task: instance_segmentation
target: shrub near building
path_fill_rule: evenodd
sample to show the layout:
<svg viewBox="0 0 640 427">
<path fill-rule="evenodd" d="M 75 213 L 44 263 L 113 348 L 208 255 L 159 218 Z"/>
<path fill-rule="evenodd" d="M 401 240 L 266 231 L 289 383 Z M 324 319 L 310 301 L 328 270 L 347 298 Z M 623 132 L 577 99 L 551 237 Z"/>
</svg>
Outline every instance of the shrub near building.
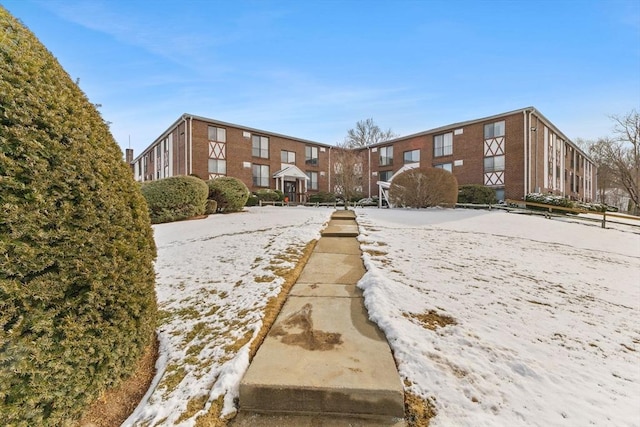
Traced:
<svg viewBox="0 0 640 427">
<path fill-rule="evenodd" d="M 220 177 L 207 181 L 209 188 L 209 199 L 217 201 L 217 211 L 225 213 L 239 212 L 243 209 L 249 197 L 250 192 L 244 183 L 239 179 L 232 177 Z"/>
<path fill-rule="evenodd" d="M 494 190 L 479 184 L 470 184 L 466 185 L 460 186 L 458 194 L 458 203 L 481 204 L 495 204 L 497 201 Z"/>
<path fill-rule="evenodd" d="M 403 172 L 394 178 L 390 186 L 389 195 L 391 203 L 397 206 L 416 208 L 422 208 L 436 206 L 451 206 L 455 205 L 458 195 L 458 187 L 456 178 L 453 174 L 443 169 L 435 168 L 415 168 Z"/>
<path fill-rule="evenodd" d="M 155 248 L 145 202 L 104 120 L 54 58 L 35 37 L 4 9 L 0 6 L 0 412 L 2 425 L 23 426 L 66 426 L 107 388 L 131 373 L 137 360 L 154 336 L 156 314 L 153 264 Z"/>
<path fill-rule="evenodd" d="M 141 187 L 142 192 L 147 202 L 152 223 L 161 223 L 181 220 L 201 215 L 205 213 L 209 191 L 207 184 L 199 178 L 191 176 L 177 176 L 154 181 L 143 183 Z"/>
</svg>

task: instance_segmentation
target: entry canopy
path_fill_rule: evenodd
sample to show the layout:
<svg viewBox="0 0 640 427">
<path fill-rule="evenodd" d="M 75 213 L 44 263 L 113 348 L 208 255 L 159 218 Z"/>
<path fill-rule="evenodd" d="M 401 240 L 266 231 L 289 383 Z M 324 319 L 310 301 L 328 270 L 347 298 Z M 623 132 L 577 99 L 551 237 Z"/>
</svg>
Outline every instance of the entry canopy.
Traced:
<svg viewBox="0 0 640 427">
<path fill-rule="evenodd" d="M 273 178 L 280 179 L 278 178 L 291 179 L 302 179 L 306 180 L 308 178 L 306 174 L 293 164 L 287 167 L 278 171 L 273 174 Z"/>
</svg>

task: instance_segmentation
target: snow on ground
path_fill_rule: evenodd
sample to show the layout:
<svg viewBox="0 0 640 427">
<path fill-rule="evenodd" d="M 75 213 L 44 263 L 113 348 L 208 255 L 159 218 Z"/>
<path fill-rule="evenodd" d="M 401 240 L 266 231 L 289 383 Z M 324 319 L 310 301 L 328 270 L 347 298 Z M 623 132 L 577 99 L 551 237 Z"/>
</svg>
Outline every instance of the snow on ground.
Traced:
<svg viewBox="0 0 640 427">
<path fill-rule="evenodd" d="M 432 401 L 437 411 L 432 426 L 640 426 L 640 236 L 638 228 L 601 229 L 598 223 L 578 223 L 494 211 L 370 209 L 357 209 L 366 273 L 360 283 L 370 315 L 386 333 L 408 390 Z M 224 413 L 233 413 L 240 380 L 248 365 L 248 348 L 261 326 L 266 300 L 279 293 L 283 279 L 275 274 L 274 267 L 291 268 L 299 258 L 302 247 L 318 236 L 333 209 L 264 207 L 240 213 L 154 226 L 158 255 L 156 264 L 158 301 L 161 312 L 159 371 L 146 397 L 124 426 L 192 426 L 217 398 L 224 397 Z M 447 319 L 446 315 L 457 323 L 430 330 L 419 319 Z"/>
<path fill-rule="evenodd" d="M 451 210 L 390 210 L 364 209 L 358 211 L 364 261 L 368 271 L 358 285 L 363 289 L 370 317 L 386 332 L 407 389 L 431 401 L 438 412 L 431 426 L 640 426 L 640 237 L 638 229 L 601 229 L 598 224 L 568 222 L 502 212 Z M 418 320 L 425 314 L 454 319 L 455 324 L 429 329 Z"/>
<path fill-rule="evenodd" d="M 240 381 L 248 365 L 249 346 L 260 329 L 267 300 L 278 295 L 285 280 L 276 274 L 275 269 L 294 267 L 307 243 L 320 237 L 320 232 L 331 215 L 332 210 L 313 208 L 283 208 L 266 207 L 248 209 L 241 213 L 210 216 L 206 219 L 171 223 L 154 226 L 155 240 L 158 248 L 156 289 L 161 319 L 159 329 L 160 353 L 154 383 L 140 405 L 123 425 L 138 425 L 151 426 L 170 425 L 193 426 L 198 416 L 204 414 L 218 397 L 224 396 L 224 413 L 233 412 Z"/>
</svg>

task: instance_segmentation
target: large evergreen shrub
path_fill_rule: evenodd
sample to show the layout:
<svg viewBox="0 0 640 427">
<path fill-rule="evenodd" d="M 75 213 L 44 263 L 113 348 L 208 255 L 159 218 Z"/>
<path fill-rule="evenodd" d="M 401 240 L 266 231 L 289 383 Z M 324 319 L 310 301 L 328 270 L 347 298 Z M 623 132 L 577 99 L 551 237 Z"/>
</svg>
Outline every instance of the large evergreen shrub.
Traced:
<svg viewBox="0 0 640 427">
<path fill-rule="evenodd" d="M 220 177 L 207 181 L 209 188 L 209 199 L 215 200 L 217 203 L 217 208 L 219 212 L 229 213 L 241 211 L 245 205 L 249 197 L 249 191 L 245 184 L 239 179 L 231 177 Z"/>
<path fill-rule="evenodd" d="M 396 176 L 391 183 L 389 194 L 390 200 L 393 205 L 404 207 L 421 208 L 436 206 L 452 206 L 456 203 L 458 192 L 458 187 L 456 178 L 452 173 L 440 168 L 414 168 L 406 171 Z"/>
<path fill-rule="evenodd" d="M 494 190 L 483 185 L 477 184 L 469 184 L 460 186 L 458 194 L 458 203 L 481 204 L 495 204 L 497 201 Z"/>
<path fill-rule="evenodd" d="M 154 334 L 156 314 L 153 261 L 155 257 L 155 247 L 145 202 L 119 149 L 99 113 L 36 37 L 0 6 L 0 423 L 14 426 L 65 426 L 105 389 L 131 373 L 136 361 Z"/>
<path fill-rule="evenodd" d="M 147 202 L 152 223 L 161 223 L 181 220 L 205 214 L 209 189 L 206 182 L 194 176 L 176 176 L 154 181 L 146 182 L 141 187 L 143 195 Z"/>
</svg>

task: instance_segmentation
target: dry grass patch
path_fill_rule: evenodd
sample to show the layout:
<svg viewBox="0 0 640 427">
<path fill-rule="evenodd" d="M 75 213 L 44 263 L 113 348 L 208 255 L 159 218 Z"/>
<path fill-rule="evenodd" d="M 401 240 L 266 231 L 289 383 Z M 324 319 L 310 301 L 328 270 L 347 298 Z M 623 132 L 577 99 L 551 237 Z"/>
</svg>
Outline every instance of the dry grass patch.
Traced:
<svg viewBox="0 0 640 427">
<path fill-rule="evenodd" d="M 230 353 L 236 353 L 246 344 L 250 341 L 253 335 L 253 331 L 249 330 L 243 334 L 243 336 L 238 339 L 234 342 L 230 344 L 225 346 L 225 352 Z"/>
<path fill-rule="evenodd" d="M 182 413 L 178 419 L 176 420 L 176 424 L 186 420 L 194 416 L 196 413 L 204 408 L 209 397 L 205 395 L 201 395 L 190 399 L 187 405 L 186 411 Z"/>
<path fill-rule="evenodd" d="M 227 425 L 228 419 L 224 419 L 220 417 L 223 408 L 224 402 L 224 396 L 219 396 L 211 405 L 207 413 L 197 418 L 195 425 L 197 427 L 223 427 Z"/>
<path fill-rule="evenodd" d="M 374 257 L 377 256 L 382 256 L 387 255 L 387 252 L 380 251 L 371 249 L 367 249 L 362 252 L 369 254 L 369 255 Z"/>
<path fill-rule="evenodd" d="M 165 374 L 160 383 L 158 388 L 165 388 L 165 396 L 167 395 L 175 389 L 185 377 L 187 373 L 183 366 L 173 364 L 168 366 L 165 372 Z"/>
<path fill-rule="evenodd" d="M 437 415 L 435 407 L 431 401 L 423 398 L 412 393 L 405 391 L 405 419 L 408 427 L 428 427 L 431 419 Z"/>
<path fill-rule="evenodd" d="M 435 330 L 440 327 L 444 327 L 450 325 L 456 325 L 457 321 L 453 318 L 446 315 L 440 314 L 433 310 L 429 310 L 428 312 L 420 314 L 410 313 L 403 313 L 403 316 L 407 318 L 416 320 L 425 328 L 431 330 Z"/>
</svg>

